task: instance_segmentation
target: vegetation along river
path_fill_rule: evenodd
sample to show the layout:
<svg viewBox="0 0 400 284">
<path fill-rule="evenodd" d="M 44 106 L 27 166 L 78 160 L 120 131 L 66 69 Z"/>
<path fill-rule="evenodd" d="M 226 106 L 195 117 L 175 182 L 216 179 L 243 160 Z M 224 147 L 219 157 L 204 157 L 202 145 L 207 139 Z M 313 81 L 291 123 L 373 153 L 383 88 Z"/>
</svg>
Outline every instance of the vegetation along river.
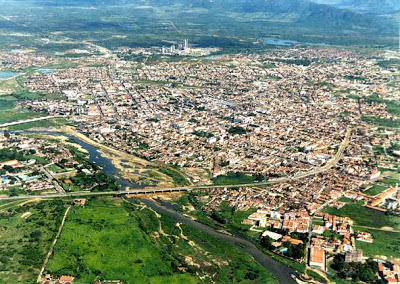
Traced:
<svg viewBox="0 0 400 284">
<path fill-rule="evenodd" d="M 271 256 L 267 255 L 257 248 L 255 244 L 248 240 L 238 235 L 234 234 L 228 235 L 204 224 L 195 221 L 174 210 L 174 206 L 170 203 L 148 199 L 141 199 L 142 202 L 154 210 L 169 216 L 178 222 L 186 224 L 202 231 L 212 236 L 229 243 L 235 246 L 249 254 L 261 265 L 271 272 L 277 279 L 281 283 L 297 283 L 293 278 L 295 271 L 291 268 L 273 259 Z M 128 181 L 119 175 L 120 170 L 114 166 L 110 159 L 101 155 L 97 148 L 91 145 L 86 143 L 74 136 L 58 132 L 44 131 L 22 131 L 25 133 L 39 133 L 45 135 L 62 135 L 72 139 L 82 147 L 88 151 L 90 161 L 98 165 L 102 165 L 103 172 L 110 177 L 115 179 L 120 183 L 122 187 L 139 188 L 143 187 L 143 185 L 139 185 Z M 128 199 L 128 201 L 132 201 L 132 199 Z"/>
</svg>

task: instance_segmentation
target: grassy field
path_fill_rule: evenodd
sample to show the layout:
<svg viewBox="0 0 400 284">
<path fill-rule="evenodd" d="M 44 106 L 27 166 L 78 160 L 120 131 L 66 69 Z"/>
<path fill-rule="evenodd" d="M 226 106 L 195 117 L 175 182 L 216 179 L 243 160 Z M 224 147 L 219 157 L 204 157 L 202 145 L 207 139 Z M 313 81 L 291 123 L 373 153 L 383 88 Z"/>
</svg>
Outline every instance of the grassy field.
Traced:
<svg viewBox="0 0 400 284">
<path fill-rule="evenodd" d="M 400 233 L 396 232 L 383 231 L 379 230 L 367 229 L 358 227 L 354 227 L 354 230 L 367 231 L 373 235 L 374 239 L 373 243 L 369 243 L 358 241 L 356 241 L 356 247 L 363 250 L 364 257 L 365 256 L 373 257 L 378 256 L 385 256 L 391 258 L 400 258 Z"/>
<path fill-rule="evenodd" d="M 254 177 L 250 176 L 240 173 L 235 173 L 231 172 L 226 175 L 221 175 L 214 178 L 212 180 L 214 185 L 222 185 L 241 184 L 247 184 L 254 183 Z"/>
<path fill-rule="evenodd" d="M 397 186 L 395 185 L 400 184 L 400 180 L 399 179 L 389 178 L 385 178 L 380 180 L 379 181 L 385 184 L 387 184 L 391 186 Z"/>
<path fill-rule="evenodd" d="M 259 265 L 248 255 L 234 247 L 188 226 L 178 225 L 170 217 L 157 215 L 152 211 L 139 205 L 132 205 L 119 198 L 110 198 L 102 198 L 90 199 L 84 207 L 74 207 L 70 213 L 61 236 L 46 270 L 54 275 L 74 275 L 79 282 L 86 283 L 99 279 L 121 280 L 125 283 L 196 283 L 200 281 L 199 277 L 203 276 L 211 282 L 227 283 L 235 280 L 250 283 L 249 279 L 260 280 L 252 283 L 276 283 L 270 273 Z"/>
<path fill-rule="evenodd" d="M 0 260 L 0 283 L 33 283 L 36 279 L 45 256 L 55 235 L 62 218 L 65 208 L 64 203 L 60 200 L 46 201 L 39 203 L 33 203 L 27 204 L 22 207 L 9 206 L 10 216 L 4 213 L 0 213 L 0 247 L 1 251 Z M 7 207 L 6 203 L 2 203 L 3 208 Z"/>
<path fill-rule="evenodd" d="M 347 203 L 352 202 L 352 199 L 348 198 L 349 197 L 342 196 L 342 197 L 338 199 L 338 201 Z"/>
<path fill-rule="evenodd" d="M 170 168 L 160 168 L 159 170 L 160 172 L 165 174 L 173 179 L 173 183 L 176 185 L 182 186 L 189 185 L 189 182 L 184 175 L 179 172 L 179 170 L 177 170 Z"/>
<path fill-rule="evenodd" d="M 30 119 L 40 117 L 46 115 L 43 113 L 39 113 L 30 111 L 26 109 L 16 108 L 11 107 L 7 109 L 1 109 L 1 107 L 0 108 L 0 124 L 16 121 Z M 1 101 L 0 100 L 0 105 L 1 105 Z"/>
<path fill-rule="evenodd" d="M 17 207 L 20 203 L 24 202 L 24 200 L 16 200 L 12 201 L 8 200 L 4 200 L 0 201 L 0 211 L 6 211 L 11 208 Z M 3 193 L 1 190 L 0 193 Z"/>
<path fill-rule="evenodd" d="M 74 275 L 80 283 L 89 283 L 98 279 L 121 280 L 127 283 L 159 283 L 163 281 L 171 283 L 194 283 L 192 277 L 185 273 L 174 273 L 170 260 L 164 255 L 160 249 L 152 243 L 149 235 L 145 234 L 139 225 L 140 220 L 137 215 L 126 208 L 121 199 L 111 199 L 101 198 L 88 201 L 87 207 L 74 207 L 70 213 L 54 252 L 45 270 L 54 275 Z M 151 227 L 152 224 L 145 224 Z"/>
<path fill-rule="evenodd" d="M 16 125 L 8 127 L 9 130 L 24 130 L 32 128 L 41 127 L 41 128 L 60 127 L 67 124 L 68 124 L 68 120 L 64 118 L 56 118 L 52 119 L 33 122 L 25 123 L 24 124 Z M 40 112 L 35 114 L 40 114 L 41 116 Z"/>
<path fill-rule="evenodd" d="M 383 186 L 374 184 L 374 185 L 363 192 L 364 193 L 368 195 L 374 196 L 386 190 L 388 187 Z"/>
<path fill-rule="evenodd" d="M 330 207 L 323 208 L 323 212 L 333 215 L 344 217 L 346 216 L 351 218 L 355 223 L 355 225 L 370 227 L 375 228 L 380 228 L 386 226 L 392 227 L 393 229 L 398 230 L 400 229 L 400 218 L 395 216 L 385 215 L 385 213 L 380 212 L 370 209 L 358 204 L 353 203 L 351 204 L 346 204 L 343 208 L 337 209 Z"/>
</svg>

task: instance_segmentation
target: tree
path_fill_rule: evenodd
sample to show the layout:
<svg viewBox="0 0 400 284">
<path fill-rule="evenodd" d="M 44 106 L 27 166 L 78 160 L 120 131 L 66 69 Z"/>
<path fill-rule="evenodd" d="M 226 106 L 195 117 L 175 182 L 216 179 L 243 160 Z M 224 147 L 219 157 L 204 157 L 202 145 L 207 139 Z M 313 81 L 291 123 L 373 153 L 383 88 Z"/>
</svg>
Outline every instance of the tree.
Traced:
<svg viewBox="0 0 400 284">
<path fill-rule="evenodd" d="M 375 273 L 369 268 L 365 268 L 358 270 L 357 274 L 360 280 L 365 282 L 368 283 L 372 283 L 375 279 Z"/>
<path fill-rule="evenodd" d="M 41 235 L 42 234 L 41 231 L 37 230 L 33 231 L 30 235 L 30 237 L 35 238 L 39 238 Z"/>
<path fill-rule="evenodd" d="M 4 136 L 8 139 L 10 139 L 10 134 L 8 130 L 4 130 Z"/>
<path fill-rule="evenodd" d="M 273 240 L 273 239 L 268 236 L 265 236 L 261 238 L 260 243 L 262 246 L 270 250 L 273 249 L 273 244 L 272 246 Z"/>
</svg>

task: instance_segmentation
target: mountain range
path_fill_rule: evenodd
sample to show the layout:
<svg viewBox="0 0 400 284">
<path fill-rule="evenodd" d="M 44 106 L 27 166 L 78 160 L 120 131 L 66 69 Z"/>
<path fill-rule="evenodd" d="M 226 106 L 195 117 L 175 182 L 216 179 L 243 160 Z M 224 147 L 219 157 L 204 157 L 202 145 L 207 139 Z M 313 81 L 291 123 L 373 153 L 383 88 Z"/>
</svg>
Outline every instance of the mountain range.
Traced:
<svg viewBox="0 0 400 284">
<path fill-rule="evenodd" d="M 233 45 L 251 45 L 255 41 L 265 38 L 280 38 L 315 43 L 371 45 L 396 45 L 397 27 L 396 19 L 400 10 L 400 1 L 396 0 L 0 0 L 1 12 L 0 25 L 0 31 L 9 31 L 47 33 L 62 32 L 75 39 L 86 39 L 101 42 L 111 35 L 124 35 L 127 40 L 107 41 L 106 45 L 140 45 L 159 44 L 164 40 L 176 40 L 187 37 L 195 41 L 200 45 L 210 45 L 212 41 L 216 45 L 228 46 Z"/>
</svg>

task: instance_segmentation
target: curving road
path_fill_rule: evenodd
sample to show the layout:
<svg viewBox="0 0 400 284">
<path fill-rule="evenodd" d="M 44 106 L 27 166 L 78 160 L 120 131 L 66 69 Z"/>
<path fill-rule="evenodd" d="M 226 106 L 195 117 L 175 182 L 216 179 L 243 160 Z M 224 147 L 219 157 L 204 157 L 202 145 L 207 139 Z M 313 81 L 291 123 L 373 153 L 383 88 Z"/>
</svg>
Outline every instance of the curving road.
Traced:
<svg viewBox="0 0 400 284">
<path fill-rule="evenodd" d="M 342 157 L 344 151 L 349 143 L 349 140 L 352 129 L 348 127 L 345 137 L 340 146 L 334 158 L 322 167 L 316 168 L 308 172 L 300 173 L 294 176 L 274 179 L 265 182 L 245 184 L 221 185 L 202 185 L 181 187 L 161 188 L 148 188 L 132 190 L 125 190 L 106 192 L 80 192 L 62 193 L 39 195 L 30 195 L 6 197 L 0 197 L 0 200 L 14 200 L 23 199 L 46 198 L 75 197 L 82 196 L 105 195 L 115 195 L 138 194 L 149 194 L 162 193 L 175 192 L 188 191 L 200 189 L 221 188 L 249 187 L 275 184 L 293 181 L 320 173 L 324 172 L 335 166 Z"/>
</svg>

